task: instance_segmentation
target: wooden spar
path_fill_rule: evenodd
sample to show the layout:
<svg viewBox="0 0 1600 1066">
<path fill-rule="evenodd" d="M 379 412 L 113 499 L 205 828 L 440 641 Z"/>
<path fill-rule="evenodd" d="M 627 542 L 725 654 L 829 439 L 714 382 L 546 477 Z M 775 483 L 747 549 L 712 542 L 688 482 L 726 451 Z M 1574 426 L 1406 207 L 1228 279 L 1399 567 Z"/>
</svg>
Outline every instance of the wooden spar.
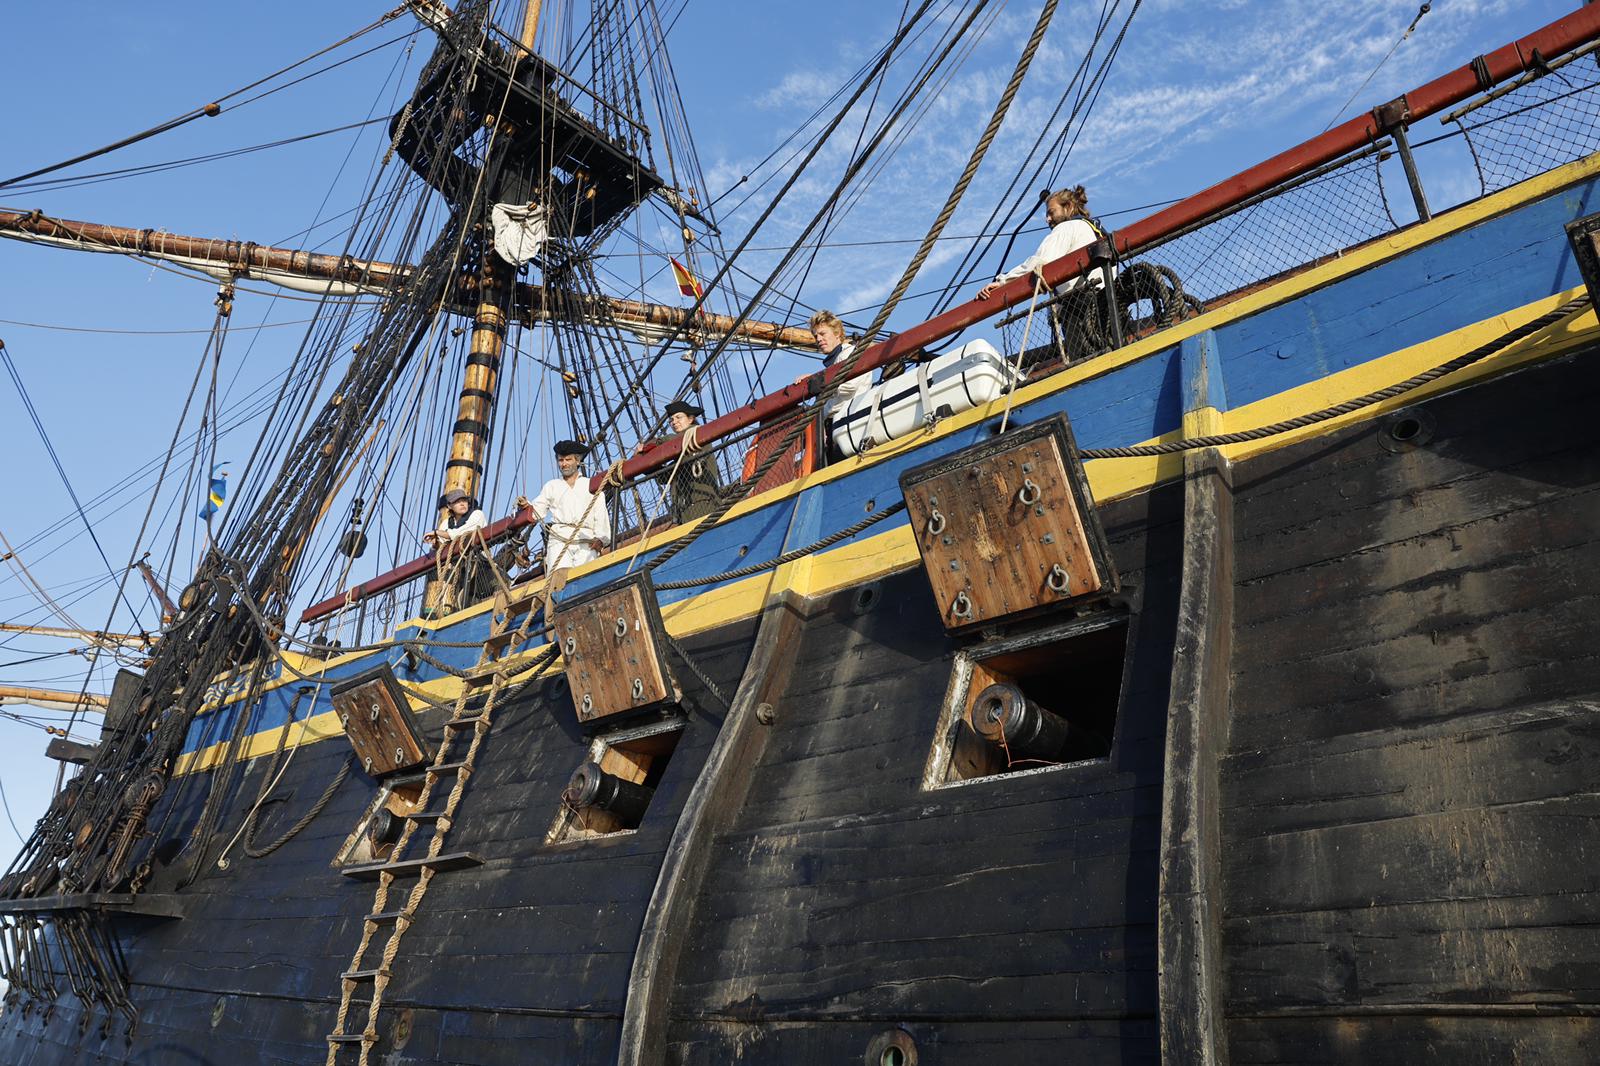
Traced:
<svg viewBox="0 0 1600 1066">
<path fill-rule="evenodd" d="M 592 313 L 597 318 L 604 313 L 612 316 L 620 327 L 647 326 L 664 333 L 687 324 L 689 336 L 731 335 L 760 344 L 810 349 L 814 348 L 814 340 L 808 328 L 779 325 L 763 321 L 747 320 L 735 328 L 733 317 L 701 311 L 691 319 L 688 309 L 611 297 L 594 298 L 569 293 L 566 299 L 571 305 Z M 547 309 L 543 288 L 519 284 L 517 290 L 517 307 L 537 309 L 537 318 L 544 319 L 557 317 Z M 533 316 L 524 311 L 523 320 L 527 323 Z"/>
<path fill-rule="evenodd" d="M 381 293 L 397 283 L 409 272 L 409 267 L 299 250 L 268 247 L 249 242 L 182 235 L 154 229 L 140 229 L 50 217 L 38 212 L 0 211 L 0 235 L 99 251 L 111 251 L 190 263 L 229 276 L 251 276 L 268 281 L 273 274 L 313 281 L 329 281 L 353 288 L 356 292 Z"/>
<path fill-rule="evenodd" d="M 519 40 L 522 48 L 530 55 L 534 53 L 534 47 L 541 16 L 542 0 L 528 0 L 525 10 L 523 24 Z"/>
<path fill-rule="evenodd" d="M 283 285 L 298 281 L 303 289 L 325 291 L 315 282 L 334 282 L 338 293 L 383 295 L 408 275 L 410 266 L 259 245 L 249 242 L 216 239 L 49 217 L 41 213 L 0 210 L 0 235 L 83 250 L 116 252 L 177 261 L 219 276 L 242 277 Z M 690 319 L 686 309 L 618 298 L 575 296 L 553 311 L 542 287 L 519 283 L 514 292 L 520 321 L 529 325 L 555 318 L 568 318 L 572 308 L 627 329 L 638 326 L 661 332 L 690 324 L 696 336 L 731 334 L 754 343 L 809 348 L 813 342 L 807 329 L 751 320 L 737 326 L 731 316 L 703 313 Z M 467 279 L 459 288 L 457 310 L 463 310 L 478 288 L 476 279 Z"/>
<path fill-rule="evenodd" d="M 163 623 L 169 623 L 177 617 L 179 611 L 169 598 L 164 588 L 157 579 L 149 565 L 144 559 L 140 559 L 135 565 L 140 571 L 145 581 L 161 604 L 163 613 Z"/>
<path fill-rule="evenodd" d="M 1376 114 L 1383 108 L 1362 115 L 1110 235 L 1123 255 L 1129 257 L 1185 228 L 1363 147 L 1389 131 Z M 989 300 L 972 300 L 868 348 L 852 369 L 851 378 L 867 374 L 902 356 L 916 352 L 1029 299 L 1034 289 L 1032 275 L 1006 282 Z M 1600 36 L 1600 5 L 1589 5 L 1481 58 L 1489 86 L 1536 68 L 1543 58 L 1557 56 Z M 697 430 L 697 443 L 703 446 L 798 407 L 841 374 L 838 366 L 817 373 L 804 383 L 789 386 L 708 422 Z M 1401 97 L 1406 122 L 1413 123 L 1444 110 L 1486 87 L 1480 84 L 1475 60 Z M 626 461 L 621 476 L 631 479 L 675 461 L 682 442 L 672 436 L 662 444 Z M 1043 266 L 1044 285 L 1051 289 L 1089 268 L 1090 249 L 1079 250 Z M 591 491 L 598 492 L 603 474 L 591 477 Z"/>
<path fill-rule="evenodd" d="M 1367 113 L 1111 235 L 1124 255 L 1132 255 L 1190 226 L 1364 146 L 1385 132 L 1374 113 Z M 970 301 L 868 348 L 853 369 L 852 377 L 866 374 L 891 361 L 948 337 L 1031 298 L 1032 280 L 1026 276 L 1005 284 L 991 299 Z M 1600 5 L 1589 5 L 1480 58 L 1487 85 L 1493 86 L 1538 66 L 1538 56 L 1559 56 L 1600 36 Z M 799 407 L 840 374 L 837 367 L 819 372 L 801 384 L 790 385 L 713 420 L 697 429 L 697 442 L 703 446 Z M 1475 60 L 1403 96 L 1411 123 L 1435 115 L 1481 90 Z M 432 567 L 432 557 L 423 557 L 384 573 L 307 609 L 301 620 L 312 621 L 352 603 L 410 581 Z M 622 475 L 628 479 L 665 467 L 677 458 L 681 441 L 675 436 L 624 463 Z M 1054 288 L 1088 267 L 1089 252 L 1083 249 L 1044 266 L 1045 286 Z M 522 513 L 490 525 L 484 536 L 490 541 L 530 522 Z M 604 473 L 591 477 L 591 491 L 599 492 Z"/>
<path fill-rule="evenodd" d="M 109 698 L 105 695 L 59 691 L 21 686 L 0 685 L 0 703 L 17 702 L 44 706 L 103 710 L 108 706 Z"/>
<path fill-rule="evenodd" d="M 0 623 L 0 632 L 10 632 L 88 640 L 96 642 L 149 647 L 157 638 L 147 635 L 84 630 L 72 628 L 8 623 Z"/>
</svg>

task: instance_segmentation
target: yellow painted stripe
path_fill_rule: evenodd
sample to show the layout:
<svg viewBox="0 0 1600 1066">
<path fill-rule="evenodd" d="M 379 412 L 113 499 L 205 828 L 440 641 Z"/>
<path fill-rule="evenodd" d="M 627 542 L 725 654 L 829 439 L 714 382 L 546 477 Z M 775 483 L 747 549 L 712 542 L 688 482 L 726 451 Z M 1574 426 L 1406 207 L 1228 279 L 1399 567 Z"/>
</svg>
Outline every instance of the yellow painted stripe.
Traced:
<svg viewBox="0 0 1600 1066">
<path fill-rule="evenodd" d="M 901 526 L 662 607 L 667 630 L 679 639 L 755 616 L 775 589 L 787 588 L 804 597 L 816 597 L 917 565 L 920 557 L 910 527 Z M 1222 414 L 1220 432 L 1238 432 L 1290 418 L 1367 394 L 1435 366 L 1539 317 L 1582 292 L 1578 287 Z M 1282 448 L 1386 413 L 1437 393 L 1559 355 L 1596 339 L 1600 324 L 1592 309 L 1547 329 L 1477 364 L 1392 400 L 1307 428 L 1222 449 L 1234 461 Z M 1182 474 L 1182 455 L 1089 462 L 1087 470 L 1092 496 L 1103 504 Z M 246 739 L 244 758 L 274 753 L 286 728 L 291 731 L 284 744 L 314 742 L 343 733 L 334 715 L 328 711 L 296 726 L 266 729 Z M 407 685 L 437 701 L 451 703 L 458 697 L 462 682 L 453 676 Z M 179 758 L 177 773 L 211 768 L 221 757 L 225 742 Z M 290 664 L 306 673 L 372 653 L 357 653 L 326 662 L 285 652 Z M 530 660 L 546 646 L 540 644 L 505 660 L 507 666 Z M 1142 442 L 1148 444 L 1180 439 L 1184 429 Z M 421 699 L 411 699 L 413 711 L 429 709 Z M 299 682 L 290 676 L 266 687 Z M 451 617 L 457 619 L 483 611 L 481 607 Z"/>
<path fill-rule="evenodd" d="M 1016 408 L 1161 352 L 1186 339 L 1291 300 L 1600 173 L 1599 152 L 1389 236 L 1095 360 L 1069 368 L 1018 389 L 1010 402 Z M 1565 302 L 1582 290 L 1573 289 L 1227 412 L 1209 409 L 1186 416 L 1184 427 L 1140 443 L 1162 443 L 1199 432 L 1236 432 L 1279 421 L 1370 392 L 1454 357 Z M 917 554 L 908 529 L 901 527 L 663 607 L 667 630 L 681 639 L 758 613 L 773 587 L 787 587 L 804 596 L 814 596 L 916 564 Z M 1595 314 L 1587 313 L 1469 368 L 1397 399 L 1313 427 L 1223 449 L 1235 461 L 1385 413 L 1437 392 L 1563 352 L 1594 338 Z M 850 474 L 925 444 L 930 439 L 961 431 L 1000 414 L 1004 399 L 943 420 L 936 429 L 909 435 L 735 505 L 726 521 L 777 503 L 807 489 Z M 1093 462 L 1087 472 L 1093 497 L 1104 504 L 1182 475 L 1182 455 Z M 688 527 L 681 526 L 570 571 L 575 578 L 670 542 Z M 437 619 L 412 619 L 400 625 L 437 632 L 494 609 L 490 600 Z M 286 651 L 285 658 L 304 674 L 325 670 L 377 653 L 354 652 L 324 661 Z M 288 674 L 262 687 L 264 692 L 302 681 Z M 190 763 L 220 749 L 219 745 L 182 757 Z M 282 731 L 273 728 L 251 738 L 252 752 L 258 738 Z"/>
<path fill-rule="evenodd" d="M 1167 350 L 1188 338 L 1223 326 L 1292 300 L 1533 201 L 1600 174 L 1600 152 L 1501 191 L 1460 206 L 1434 218 L 1373 241 L 1342 256 L 1095 359 L 1065 369 L 1016 390 L 1011 405 L 1017 408 Z M 817 485 L 845 477 L 945 435 L 956 433 L 1001 414 L 1006 401 L 999 400 L 942 420 L 934 430 L 913 433 L 736 504 L 724 522 L 772 505 Z M 570 570 L 576 578 L 670 542 L 689 529 L 687 524 L 654 534 L 647 543 L 637 544 Z M 480 604 L 439 620 L 414 619 L 404 624 L 433 629 L 484 613 L 491 605 Z M 1112 498 L 1151 484 L 1151 478 L 1129 480 L 1126 469 L 1111 479 Z M 1147 463 L 1145 469 L 1155 478 L 1181 471 L 1181 459 L 1176 465 L 1166 462 Z M 1122 461 L 1129 470 L 1134 461 Z"/>
<path fill-rule="evenodd" d="M 1374 392 L 1455 358 L 1535 319 L 1584 292 L 1580 286 L 1440 336 L 1229 411 L 1224 414 L 1224 432 L 1237 432 L 1287 419 Z M 1325 435 L 1355 423 L 1373 419 L 1436 394 L 1562 354 L 1596 339 L 1597 318 L 1591 309 L 1548 328 L 1476 364 L 1399 396 L 1354 413 L 1298 430 L 1222 449 L 1234 461 L 1288 446 L 1311 437 Z"/>
</svg>

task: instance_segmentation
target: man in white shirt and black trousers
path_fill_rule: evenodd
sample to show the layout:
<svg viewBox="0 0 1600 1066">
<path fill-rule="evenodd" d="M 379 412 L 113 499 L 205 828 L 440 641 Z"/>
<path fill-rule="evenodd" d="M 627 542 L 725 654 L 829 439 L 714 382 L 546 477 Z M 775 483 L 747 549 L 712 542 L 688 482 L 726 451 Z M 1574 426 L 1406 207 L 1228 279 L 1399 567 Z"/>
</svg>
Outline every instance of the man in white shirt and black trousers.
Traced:
<svg viewBox="0 0 1600 1066">
<path fill-rule="evenodd" d="M 549 573 L 591 561 L 607 548 L 612 538 L 605 498 L 589 491 L 589 483 L 581 468 L 582 458 L 590 451 L 587 446 L 572 440 L 562 440 L 553 445 L 560 476 L 547 482 L 532 501 L 520 496 L 517 501 L 518 508 L 530 507 L 546 531 L 545 568 Z"/>
</svg>

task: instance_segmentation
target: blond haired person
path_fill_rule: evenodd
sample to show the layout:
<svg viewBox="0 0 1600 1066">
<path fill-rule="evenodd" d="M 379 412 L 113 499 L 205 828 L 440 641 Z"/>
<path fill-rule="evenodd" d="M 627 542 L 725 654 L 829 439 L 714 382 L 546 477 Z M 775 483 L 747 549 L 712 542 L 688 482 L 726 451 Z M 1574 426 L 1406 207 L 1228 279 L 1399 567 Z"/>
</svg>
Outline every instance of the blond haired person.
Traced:
<svg viewBox="0 0 1600 1066">
<path fill-rule="evenodd" d="M 809 326 L 815 342 L 823 357 L 823 370 L 828 369 L 847 359 L 854 351 L 854 345 L 846 340 L 842 321 L 830 310 L 819 310 L 810 317 Z M 824 407 L 822 413 L 825 420 L 836 410 L 846 405 L 855 397 L 868 391 L 872 385 L 870 373 L 843 381 Z M 796 383 L 805 381 L 804 376 Z"/>
</svg>

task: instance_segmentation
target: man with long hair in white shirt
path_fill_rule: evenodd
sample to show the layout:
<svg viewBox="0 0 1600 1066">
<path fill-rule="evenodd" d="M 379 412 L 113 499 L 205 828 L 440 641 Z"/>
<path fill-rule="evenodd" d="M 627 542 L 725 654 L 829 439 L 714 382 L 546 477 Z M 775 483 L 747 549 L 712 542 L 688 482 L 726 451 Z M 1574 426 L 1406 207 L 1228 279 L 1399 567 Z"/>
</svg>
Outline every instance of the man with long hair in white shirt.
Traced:
<svg viewBox="0 0 1600 1066">
<path fill-rule="evenodd" d="M 1050 194 L 1045 200 L 1046 218 L 1051 228 L 1035 253 L 1014 267 L 1000 274 L 977 293 L 978 300 L 988 299 L 1006 282 L 1028 275 L 1048 263 L 1094 243 L 1102 234 L 1088 218 L 1086 210 L 1087 195 L 1083 185 Z M 1100 272 L 1095 270 L 1068 279 L 1054 290 L 1057 295 L 1064 295 L 1080 287 L 1086 278 L 1098 288 L 1102 283 Z"/>
</svg>

